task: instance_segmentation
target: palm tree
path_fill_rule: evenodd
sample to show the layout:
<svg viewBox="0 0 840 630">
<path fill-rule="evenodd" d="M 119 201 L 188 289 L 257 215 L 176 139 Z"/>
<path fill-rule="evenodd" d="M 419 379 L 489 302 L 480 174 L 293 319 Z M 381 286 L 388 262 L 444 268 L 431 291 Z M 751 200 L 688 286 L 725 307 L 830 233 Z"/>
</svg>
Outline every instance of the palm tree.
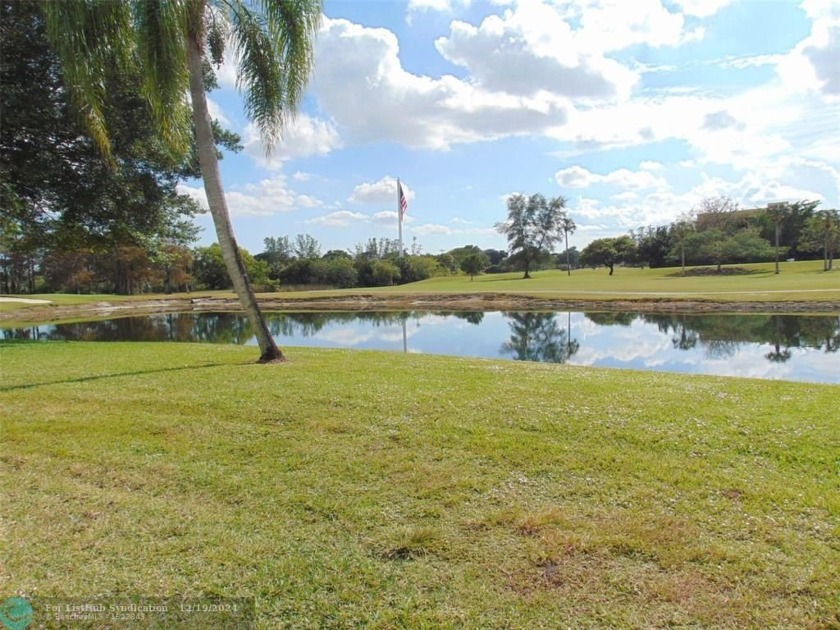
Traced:
<svg viewBox="0 0 840 630">
<path fill-rule="evenodd" d="M 564 232 L 565 236 L 567 267 L 567 272 L 569 276 L 571 275 L 570 256 L 568 242 L 568 237 L 569 233 L 574 233 L 576 229 L 576 224 L 570 216 L 564 215 L 561 221 L 561 226 Z"/>
<path fill-rule="evenodd" d="M 222 64 L 226 45 L 231 46 L 237 60 L 237 84 L 244 97 L 245 113 L 257 124 L 269 148 L 278 137 L 286 122 L 295 114 L 313 65 L 313 38 L 321 19 L 321 0 L 66 0 L 42 3 L 49 39 L 60 59 L 67 84 L 72 88 L 74 100 L 98 149 L 110 159 L 110 144 L 105 116 L 106 76 L 131 66 L 138 68 L 143 79 L 143 91 L 163 139 L 175 154 L 183 154 L 188 144 L 191 110 L 197 150 L 207 199 L 225 264 L 238 297 L 254 329 L 261 353 L 260 362 L 283 361 L 284 356 L 273 340 L 258 305 L 237 246 L 225 198 L 204 86 L 204 73 L 207 63 Z"/>
<path fill-rule="evenodd" d="M 789 214 L 789 208 L 788 204 L 784 202 L 768 204 L 766 211 L 768 216 L 774 225 L 775 231 L 775 273 L 777 276 L 780 272 L 779 265 L 779 252 L 781 225 L 784 220 Z"/>
</svg>

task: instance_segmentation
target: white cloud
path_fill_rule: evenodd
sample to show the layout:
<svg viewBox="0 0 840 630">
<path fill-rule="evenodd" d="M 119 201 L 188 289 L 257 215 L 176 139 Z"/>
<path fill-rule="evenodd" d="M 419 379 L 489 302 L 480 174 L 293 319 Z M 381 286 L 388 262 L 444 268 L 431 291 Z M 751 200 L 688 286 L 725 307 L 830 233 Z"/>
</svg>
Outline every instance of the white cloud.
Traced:
<svg viewBox="0 0 840 630">
<path fill-rule="evenodd" d="M 225 114 L 220 105 L 215 101 L 209 97 L 207 97 L 207 102 L 209 113 L 212 119 L 218 120 L 220 124 L 226 127 L 230 127 L 232 124 L 229 118 Z"/>
<path fill-rule="evenodd" d="M 617 201 L 624 202 L 631 201 L 635 201 L 639 199 L 639 194 L 634 191 L 625 191 L 610 196 L 610 199 Z"/>
<path fill-rule="evenodd" d="M 727 6 L 732 4 L 733 0 L 672 0 L 676 4 L 685 15 L 703 18 L 712 16 Z"/>
<path fill-rule="evenodd" d="M 732 56 L 719 60 L 712 61 L 709 65 L 715 65 L 724 68 L 731 68 L 742 69 L 754 67 L 759 67 L 769 65 L 774 66 L 782 60 L 783 56 L 774 54 L 766 54 L 762 55 Z"/>
<path fill-rule="evenodd" d="M 424 236 L 425 235 L 444 235 L 449 236 L 454 234 L 457 232 L 449 227 L 444 225 L 434 224 L 424 224 L 412 228 L 412 232 L 418 235 Z"/>
<path fill-rule="evenodd" d="M 284 162 L 294 158 L 316 155 L 325 155 L 342 145 L 341 140 L 335 125 L 329 121 L 319 120 L 300 113 L 283 131 L 280 139 L 267 156 L 266 147 L 256 126 L 252 122 L 246 126 L 243 140 L 244 152 L 253 158 L 258 165 L 271 169 L 281 168 Z"/>
<path fill-rule="evenodd" d="M 306 223 L 331 227 L 347 227 L 353 224 L 366 223 L 381 225 L 395 226 L 398 220 L 396 211 L 382 211 L 372 214 L 368 214 L 346 210 L 340 210 L 328 214 L 307 220 Z M 410 216 L 406 216 L 404 220 L 404 225 L 410 224 L 413 220 Z"/>
<path fill-rule="evenodd" d="M 540 13 L 530 16 L 523 4 L 503 18 L 495 15 L 486 18 L 479 27 L 457 21 L 451 23 L 449 36 L 436 39 L 435 46 L 445 59 L 469 70 L 472 78 L 478 85 L 490 91 L 532 97 L 542 92 L 558 96 L 578 98 L 610 98 L 618 94 L 627 94 L 637 79 L 637 75 L 614 60 L 606 59 L 603 55 L 579 50 L 571 28 L 556 11 L 546 5 L 541 4 L 529 10 Z"/>
<path fill-rule="evenodd" d="M 319 103 L 349 143 L 393 141 L 412 147 L 446 150 L 454 145 L 521 135 L 545 136 L 591 148 L 620 147 L 671 137 L 684 138 L 689 132 L 675 133 L 674 128 L 699 127 L 698 121 L 716 105 L 705 99 L 690 109 L 687 120 L 650 111 L 650 99 L 630 98 L 642 71 L 622 64 L 610 54 L 640 44 L 652 47 L 678 46 L 701 36 L 700 31 L 687 29 L 683 13 L 669 11 L 660 0 L 583 0 L 579 2 L 539 0 L 517 0 L 499 15 L 490 15 L 477 25 L 453 20 L 448 34 L 434 41 L 438 52 L 448 61 L 469 71 L 465 79 L 445 74 L 438 78 L 410 73 L 403 66 L 396 34 L 386 29 L 365 27 L 343 19 L 325 19 L 316 44 L 316 73 L 312 84 Z M 687 14 L 709 16 L 727 3 L 721 0 L 703 11 L 698 3 L 684 2 Z M 667 114 L 696 99 L 696 93 L 685 93 L 672 96 Z M 424 3 L 424 7 L 441 9 L 450 3 Z"/>
<path fill-rule="evenodd" d="M 660 162 L 656 161 L 643 160 L 645 161 L 640 162 L 639 167 L 640 169 L 648 171 L 660 171 L 664 169 L 664 165 Z"/>
<path fill-rule="evenodd" d="M 302 194 L 297 196 L 296 201 L 298 206 L 304 208 L 310 208 L 319 207 L 323 205 L 322 201 L 316 198 L 309 195 L 304 195 Z"/>
<path fill-rule="evenodd" d="M 605 52 L 622 50 L 634 45 L 643 44 L 653 47 L 674 46 L 702 38 L 704 34 L 702 28 L 696 28 L 690 31 L 685 30 L 685 17 L 680 13 L 672 13 L 663 6 L 660 0 L 636 0 L 629 2 L 622 0 L 587 0 L 582 3 L 563 3 L 571 6 L 570 11 L 580 19 L 581 28 L 578 34 L 579 39 L 586 48 Z"/>
<path fill-rule="evenodd" d="M 830 101 L 840 102 L 840 24 L 840 4 L 831 0 L 803 0 L 801 7 L 812 21 L 810 35 L 797 44 L 794 49 L 779 61 L 777 69 L 783 83 L 787 89 L 803 92 L 812 91 L 820 94 Z"/>
<path fill-rule="evenodd" d="M 429 11 L 452 12 L 456 4 L 460 7 L 469 7 L 472 0 L 409 0 L 408 7 L 409 12 L 418 11 Z"/>
<path fill-rule="evenodd" d="M 397 224 L 398 220 L 396 211 L 381 211 L 373 214 L 371 218 L 374 223 L 385 225 L 393 225 Z M 407 214 L 404 219 L 403 223 L 406 224 L 411 223 L 413 220 L 411 216 Z"/>
<path fill-rule="evenodd" d="M 610 185 L 634 189 L 658 188 L 667 186 L 666 180 L 653 174 L 647 170 L 633 171 L 626 169 L 618 169 L 604 175 L 597 174 L 579 166 L 572 166 L 555 172 L 555 179 L 560 186 L 566 188 L 587 188 L 594 185 Z"/>
<path fill-rule="evenodd" d="M 437 79 L 410 73 L 402 67 L 396 35 L 385 29 L 364 27 L 345 20 L 326 18 L 316 43 L 316 73 L 311 84 L 320 104 L 336 123 L 348 141 L 366 143 L 386 140 L 399 142 L 412 147 L 447 150 L 454 144 L 536 133 L 548 126 L 562 124 L 565 119 L 566 103 L 547 92 L 528 96 L 489 91 L 475 83 L 447 75 Z"/>
<path fill-rule="evenodd" d="M 317 207 L 323 205 L 321 201 L 311 196 L 297 194 L 287 186 L 285 176 L 279 174 L 252 184 L 248 184 L 239 189 L 227 190 L 225 195 L 231 216 L 269 216 L 301 209 Z M 197 201 L 202 208 L 208 209 L 207 200 L 203 187 L 195 187 L 179 183 L 178 188 L 179 193 L 188 195 Z"/>
<path fill-rule="evenodd" d="M 346 210 L 342 210 L 327 214 L 322 216 L 307 220 L 306 223 L 320 225 L 330 227 L 347 227 L 355 223 L 364 222 L 368 222 L 370 219 L 369 215 Z"/>
<path fill-rule="evenodd" d="M 373 203 L 382 204 L 391 203 L 396 205 L 397 199 L 397 179 L 390 176 L 386 176 L 376 182 L 365 182 L 356 186 L 348 199 L 350 203 Z M 414 191 L 404 182 L 400 182 L 406 197 L 409 201 L 414 199 Z"/>
</svg>

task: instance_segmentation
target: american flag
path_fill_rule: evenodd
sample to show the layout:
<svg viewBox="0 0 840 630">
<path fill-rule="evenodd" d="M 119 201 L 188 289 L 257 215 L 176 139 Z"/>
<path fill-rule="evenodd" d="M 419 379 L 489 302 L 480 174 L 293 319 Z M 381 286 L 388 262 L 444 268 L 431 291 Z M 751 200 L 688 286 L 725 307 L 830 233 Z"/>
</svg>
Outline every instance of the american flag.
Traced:
<svg viewBox="0 0 840 630">
<path fill-rule="evenodd" d="M 407 199 L 403 191 L 401 184 L 398 179 L 398 193 L 400 212 L 400 220 L 402 221 L 406 212 L 408 203 L 407 204 Z"/>
</svg>

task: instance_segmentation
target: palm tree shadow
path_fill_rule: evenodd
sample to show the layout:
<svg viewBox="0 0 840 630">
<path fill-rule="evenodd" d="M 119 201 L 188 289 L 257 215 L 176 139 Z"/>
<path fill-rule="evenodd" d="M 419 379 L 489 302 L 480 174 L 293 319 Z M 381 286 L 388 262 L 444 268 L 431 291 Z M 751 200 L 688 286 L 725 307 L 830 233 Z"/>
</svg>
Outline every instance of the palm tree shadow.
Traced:
<svg viewBox="0 0 840 630">
<path fill-rule="evenodd" d="M 104 379 L 131 376 L 136 376 L 152 374 L 193 370 L 230 365 L 226 363 L 208 363 L 208 364 L 138 371 L 103 374 L 60 380 L 0 387 L 0 392 L 22 390 L 55 385 L 65 384 L 82 383 Z M 249 362 L 246 364 L 251 364 L 254 362 Z"/>
</svg>

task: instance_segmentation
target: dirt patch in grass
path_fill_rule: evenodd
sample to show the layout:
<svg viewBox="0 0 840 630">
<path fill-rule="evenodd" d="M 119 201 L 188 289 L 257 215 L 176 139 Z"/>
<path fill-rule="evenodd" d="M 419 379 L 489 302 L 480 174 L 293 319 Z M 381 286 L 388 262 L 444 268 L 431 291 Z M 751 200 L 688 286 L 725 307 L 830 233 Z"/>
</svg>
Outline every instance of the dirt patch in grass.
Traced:
<svg viewBox="0 0 840 630">
<path fill-rule="evenodd" d="M 763 312 L 787 313 L 808 312 L 834 312 L 840 310 L 840 302 L 762 301 L 739 302 L 689 299 L 655 298 L 596 300 L 569 299 L 496 293 L 476 294 L 359 294 L 339 296 L 314 296 L 303 298 L 260 297 L 260 305 L 264 311 L 400 311 L 405 310 L 450 311 L 548 311 L 552 310 L 595 311 L 669 312 Z M 0 324 L 5 321 L 27 323 L 147 315 L 160 313 L 242 311 L 237 299 L 216 297 L 198 297 L 139 300 L 38 306 L 0 313 Z"/>
</svg>

